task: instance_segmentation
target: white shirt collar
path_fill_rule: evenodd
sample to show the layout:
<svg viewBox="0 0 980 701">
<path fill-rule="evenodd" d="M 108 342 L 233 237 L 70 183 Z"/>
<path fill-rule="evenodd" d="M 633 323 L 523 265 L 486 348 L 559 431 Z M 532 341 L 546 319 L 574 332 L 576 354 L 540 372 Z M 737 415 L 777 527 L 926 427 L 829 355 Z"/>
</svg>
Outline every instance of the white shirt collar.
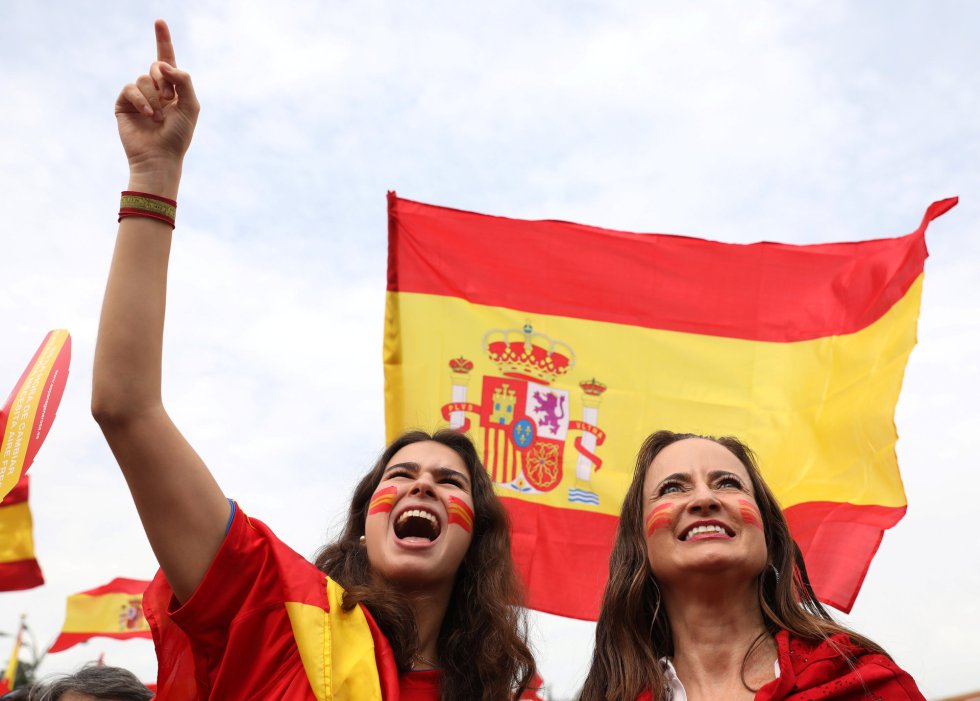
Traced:
<svg viewBox="0 0 980 701">
<path fill-rule="evenodd" d="M 660 661 L 663 667 L 665 676 L 665 685 L 669 693 L 667 697 L 673 701 L 687 701 L 687 696 L 686 691 L 678 676 L 670 658 L 666 657 L 661 657 Z M 780 668 L 778 658 L 774 664 L 775 677 L 779 679 L 780 673 Z"/>
</svg>

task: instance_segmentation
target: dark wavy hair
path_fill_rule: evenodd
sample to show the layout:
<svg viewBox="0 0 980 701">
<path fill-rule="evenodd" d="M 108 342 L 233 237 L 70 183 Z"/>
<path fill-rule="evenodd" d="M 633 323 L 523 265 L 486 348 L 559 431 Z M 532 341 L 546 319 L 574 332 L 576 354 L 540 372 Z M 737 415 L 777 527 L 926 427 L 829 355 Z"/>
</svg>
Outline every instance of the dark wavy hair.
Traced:
<svg viewBox="0 0 980 701">
<path fill-rule="evenodd" d="M 364 548 L 358 542 L 364 533 L 369 502 L 393 456 L 406 445 L 431 440 L 450 448 L 460 456 L 470 473 L 475 516 L 472 541 L 458 571 L 437 644 L 443 670 L 441 698 L 445 700 L 503 701 L 518 697 L 529 684 L 536 667 L 528 643 L 522 591 L 511 559 L 509 526 L 506 511 L 494 493 L 492 483 L 470 438 L 449 429 L 430 434 L 423 431 L 409 431 L 392 442 L 354 490 L 346 524 L 339 540 L 320 549 L 314 564 L 345 588 L 344 608 L 349 609 L 360 603 L 367 607 L 392 645 L 400 672 L 410 670 L 419 645 L 416 623 L 407 599 L 398 589 L 373 574 Z"/>
<path fill-rule="evenodd" d="M 591 666 L 579 701 L 633 700 L 644 691 L 652 691 L 654 701 L 666 701 L 665 678 L 660 658 L 674 655 L 670 623 L 660 597 L 660 592 L 649 566 L 643 528 L 643 486 L 648 468 L 658 454 L 669 445 L 688 438 L 704 438 L 725 447 L 742 463 L 748 473 L 762 518 L 769 561 L 758 578 L 758 599 L 767 630 L 749 648 L 742 662 L 743 685 L 746 661 L 768 635 L 786 630 L 803 639 L 817 643 L 827 641 L 850 662 L 846 653 L 829 638 L 836 634 L 844 634 L 857 644 L 871 651 L 886 654 L 878 645 L 836 623 L 816 598 L 809 580 L 801 551 L 792 538 L 786 519 L 774 495 L 762 478 L 751 449 L 736 438 L 658 431 L 647 438 L 638 453 L 634 475 L 623 504 L 610 563 L 610 573 L 596 630 L 596 643 Z"/>
</svg>

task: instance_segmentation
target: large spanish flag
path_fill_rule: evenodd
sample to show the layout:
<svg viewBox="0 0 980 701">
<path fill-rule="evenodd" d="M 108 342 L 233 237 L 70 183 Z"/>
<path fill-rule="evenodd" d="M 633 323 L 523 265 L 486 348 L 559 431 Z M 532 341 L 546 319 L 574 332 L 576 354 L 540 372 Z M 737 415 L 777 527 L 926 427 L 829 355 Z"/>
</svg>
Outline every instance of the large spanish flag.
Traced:
<svg viewBox="0 0 980 701">
<path fill-rule="evenodd" d="M 106 637 L 118 639 L 151 638 L 150 628 L 144 616 L 142 601 L 144 592 L 150 581 L 116 578 L 105 585 L 69 596 L 67 600 L 65 623 L 60 634 L 47 652 L 60 652 L 95 637 Z"/>
<path fill-rule="evenodd" d="M 929 222 L 956 205 L 955 197 L 932 204 L 915 232 L 897 238 L 805 246 L 765 243 L 734 245 L 677 236 L 620 232 L 559 221 L 526 221 L 481 215 L 399 199 L 393 192 L 389 196 L 389 255 L 385 345 L 386 421 L 389 439 L 411 426 L 433 428 L 443 423 L 471 434 L 511 515 L 514 557 L 528 588 L 529 605 L 542 611 L 590 620 L 597 616 L 620 506 L 641 441 L 656 429 L 740 437 L 757 451 L 765 477 L 782 503 L 821 600 L 849 611 L 884 532 L 904 516 L 906 501 L 895 453 L 894 411 L 909 353 L 914 345 Z"/>
<path fill-rule="evenodd" d="M 29 493 L 29 476 L 24 474 L 13 489 L 0 502 L 0 591 L 24 590 L 42 585 L 45 580 L 35 557 L 33 535 L 33 523 L 28 501 Z"/>
<path fill-rule="evenodd" d="M 0 500 L 11 491 L 32 463 L 52 424 L 66 384 L 70 359 L 71 341 L 67 331 L 60 329 L 47 334 L 0 411 Z"/>
</svg>

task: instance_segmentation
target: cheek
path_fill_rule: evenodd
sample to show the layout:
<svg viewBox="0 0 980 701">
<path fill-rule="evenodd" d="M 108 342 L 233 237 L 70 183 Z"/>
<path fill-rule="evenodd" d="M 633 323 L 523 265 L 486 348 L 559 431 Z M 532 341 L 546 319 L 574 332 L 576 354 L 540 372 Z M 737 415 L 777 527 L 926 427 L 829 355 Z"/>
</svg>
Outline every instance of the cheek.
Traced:
<svg viewBox="0 0 980 701">
<path fill-rule="evenodd" d="M 675 506 L 671 504 L 662 504 L 653 508 L 646 518 L 645 527 L 646 535 L 648 538 L 657 530 L 663 528 L 670 528 L 673 521 Z"/>
<path fill-rule="evenodd" d="M 381 513 L 387 513 L 392 510 L 395 500 L 397 492 L 397 487 L 391 486 L 376 491 L 372 497 L 369 505 L 368 516 Z"/>
<path fill-rule="evenodd" d="M 473 510 L 465 500 L 452 496 L 449 497 L 448 520 L 449 525 L 457 525 L 463 529 L 466 533 L 471 534 L 473 529 L 474 517 Z"/>
<path fill-rule="evenodd" d="M 761 515 L 756 505 L 749 501 L 740 499 L 738 502 L 740 515 L 743 522 L 749 525 L 762 529 L 762 522 Z"/>
</svg>

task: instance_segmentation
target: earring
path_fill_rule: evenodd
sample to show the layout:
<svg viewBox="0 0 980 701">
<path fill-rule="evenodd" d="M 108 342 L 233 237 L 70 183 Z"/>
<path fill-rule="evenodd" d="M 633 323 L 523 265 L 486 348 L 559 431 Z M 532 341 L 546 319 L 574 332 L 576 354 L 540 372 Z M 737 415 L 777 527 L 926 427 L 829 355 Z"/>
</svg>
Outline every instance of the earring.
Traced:
<svg viewBox="0 0 980 701">
<path fill-rule="evenodd" d="M 366 536 L 362 534 L 359 538 L 359 542 L 361 546 L 365 546 L 366 544 Z"/>
<path fill-rule="evenodd" d="M 778 584 L 780 577 L 779 572 L 775 565 L 771 563 L 770 564 L 769 566 L 775 578 L 776 583 Z"/>
</svg>

